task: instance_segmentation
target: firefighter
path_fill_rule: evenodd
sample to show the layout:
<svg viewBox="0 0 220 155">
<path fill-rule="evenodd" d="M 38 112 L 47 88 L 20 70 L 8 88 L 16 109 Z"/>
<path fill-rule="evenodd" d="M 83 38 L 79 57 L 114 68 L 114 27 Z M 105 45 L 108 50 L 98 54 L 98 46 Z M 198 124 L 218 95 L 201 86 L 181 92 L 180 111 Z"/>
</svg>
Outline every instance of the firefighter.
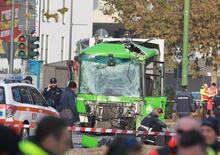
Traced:
<svg viewBox="0 0 220 155">
<path fill-rule="evenodd" d="M 159 118 L 159 117 L 163 112 L 164 111 L 160 108 L 155 108 L 148 116 L 143 119 L 140 126 L 138 130 L 144 131 L 146 130 L 150 132 L 151 131 L 160 131 L 158 132 L 162 131 L 163 128 L 166 128 L 166 124 L 162 122 Z M 155 144 L 156 140 L 157 137 L 155 136 L 148 136 L 144 137 L 144 142 L 147 144 Z"/>
<path fill-rule="evenodd" d="M 209 85 L 205 84 L 201 87 L 200 92 L 200 101 L 202 105 L 203 113 L 203 118 L 205 118 L 207 113 L 207 109 L 208 95 L 208 86 Z"/>
<path fill-rule="evenodd" d="M 192 111 L 193 113 L 195 106 L 193 101 L 193 97 L 191 93 L 187 91 L 187 87 L 182 87 L 182 91 L 179 93 L 177 95 L 175 99 L 177 113 L 180 119 L 181 118 L 187 116 L 189 116 Z"/>
<path fill-rule="evenodd" d="M 208 110 L 207 114 L 209 118 L 212 114 L 213 106 L 213 99 L 214 97 L 217 93 L 216 83 L 212 83 L 210 87 L 208 89 L 208 98 L 209 96 L 208 101 L 207 110 Z"/>
</svg>

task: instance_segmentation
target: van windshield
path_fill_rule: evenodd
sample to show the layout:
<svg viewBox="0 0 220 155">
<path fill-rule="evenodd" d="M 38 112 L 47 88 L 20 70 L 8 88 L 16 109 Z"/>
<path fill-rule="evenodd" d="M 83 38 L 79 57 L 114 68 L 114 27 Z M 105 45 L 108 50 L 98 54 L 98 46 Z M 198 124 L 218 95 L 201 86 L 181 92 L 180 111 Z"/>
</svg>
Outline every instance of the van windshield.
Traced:
<svg viewBox="0 0 220 155">
<path fill-rule="evenodd" d="M 0 87 L 0 104 L 5 104 L 5 97 L 4 88 L 2 87 Z"/>
</svg>

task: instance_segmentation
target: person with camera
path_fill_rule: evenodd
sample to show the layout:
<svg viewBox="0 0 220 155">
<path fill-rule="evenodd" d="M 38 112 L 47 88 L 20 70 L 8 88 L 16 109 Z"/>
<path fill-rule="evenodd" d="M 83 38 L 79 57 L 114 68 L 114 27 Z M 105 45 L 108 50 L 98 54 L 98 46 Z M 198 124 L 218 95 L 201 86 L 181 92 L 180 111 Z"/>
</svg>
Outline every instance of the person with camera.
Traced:
<svg viewBox="0 0 220 155">
<path fill-rule="evenodd" d="M 51 106 L 55 108 L 55 109 L 59 111 L 60 101 L 61 96 L 63 91 L 57 86 L 57 82 L 56 78 L 51 78 L 48 87 L 45 88 L 43 92 L 43 96 L 45 97 L 46 101 L 50 103 Z"/>
</svg>

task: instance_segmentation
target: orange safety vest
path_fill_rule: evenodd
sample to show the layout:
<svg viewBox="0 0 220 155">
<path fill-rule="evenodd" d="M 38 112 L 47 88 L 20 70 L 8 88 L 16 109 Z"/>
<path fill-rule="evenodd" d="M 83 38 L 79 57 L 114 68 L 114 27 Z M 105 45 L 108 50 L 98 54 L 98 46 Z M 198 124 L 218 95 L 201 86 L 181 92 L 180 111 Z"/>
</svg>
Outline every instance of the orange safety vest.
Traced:
<svg viewBox="0 0 220 155">
<path fill-rule="evenodd" d="M 209 96 L 207 109 L 209 110 L 213 110 L 213 98 L 217 93 L 217 88 L 209 87 L 208 90 L 208 94 Z"/>
</svg>

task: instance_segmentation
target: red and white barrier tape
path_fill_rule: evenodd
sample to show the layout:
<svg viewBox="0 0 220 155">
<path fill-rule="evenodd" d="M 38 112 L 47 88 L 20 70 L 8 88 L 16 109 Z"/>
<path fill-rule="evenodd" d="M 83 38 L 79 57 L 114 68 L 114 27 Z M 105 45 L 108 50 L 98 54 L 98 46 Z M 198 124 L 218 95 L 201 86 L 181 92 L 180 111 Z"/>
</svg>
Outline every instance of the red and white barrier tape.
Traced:
<svg viewBox="0 0 220 155">
<path fill-rule="evenodd" d="M 92 133 L 111 134 L 120 134 L 137 135 L 148 135 L 165 136 L 173 136 L 176 134 L 174 133 L 169 131 L 161 132 L 151 132 L 145 131 L 129 130 L 112 129 L 100 128 L 92 128 L 78 127 L 72 126 L 74 127 L 68 127 L 68 130 L 74 132 Z"/>
<path fill-rule="evenodd" d="M 174 136 L 175 134 L 176 133 L 168 131 L 162 132 L 152 132 L 146 131 L 130 130 L 125 130 L 115 129 L 99 128 L 95 128 L 79 127 L 74 126 L 72 127 L 68 127 L 68 130 L 74 132 L 91 133 L 109 134 L 118 134 L 135 135 L 148 135 L 165 136 Z M 19 128 L 17 127 L 30 128 L 34 128 L 33 124 L 29 125 L 30 124 L 5 124 L 5 126 Z"/>
</svg>

